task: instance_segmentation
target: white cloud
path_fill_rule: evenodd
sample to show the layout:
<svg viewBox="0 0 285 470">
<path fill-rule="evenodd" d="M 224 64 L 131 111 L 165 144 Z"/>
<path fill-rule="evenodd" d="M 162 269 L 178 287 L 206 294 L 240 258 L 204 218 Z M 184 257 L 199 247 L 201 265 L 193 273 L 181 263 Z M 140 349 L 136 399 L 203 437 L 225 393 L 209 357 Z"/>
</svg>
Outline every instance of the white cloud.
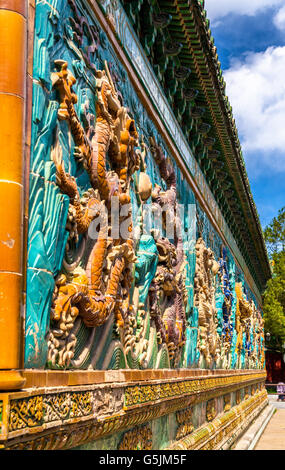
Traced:
<svg viewBox="0 0 285 470">
<path fill-rule="evenodd" d="M 285 171 L 285 46 L 283 47 L 269 47 L 266 51 L 259 53 L 249 53 L 245 55 L 242 61 L 236 61 L 231 64 L 231 68 L 224 72 L 227 87 L 226 91 L 233 109 L 233 114 L 236 121 L 244 155 L 248 165 L 256 165 L 260 168 L 264 164 L 272 170 L 279 171 Z M 254 157 L 254 161 L 250 161 L 249 155 Z M 279 158 L 274 157 L 278 152 Z"/>
<path fill-rule="evenodd" d="M 208 14 L 208 18 L 212 21 L 225 16 L 230 13 L 233 13 L 241 15 L 254 15 L 258 12 L 267 8 L 277 6 L 284 4 L 284 0 L 205 0 L 205 7 Z"/>
<path fill-rule="evenodd" d="M 273 20 L 274 23 L 277 28 L 281 30 L 285 30 L 285 6 L 283 6 L 278 12 L 275 16 Z"/>
</svg>

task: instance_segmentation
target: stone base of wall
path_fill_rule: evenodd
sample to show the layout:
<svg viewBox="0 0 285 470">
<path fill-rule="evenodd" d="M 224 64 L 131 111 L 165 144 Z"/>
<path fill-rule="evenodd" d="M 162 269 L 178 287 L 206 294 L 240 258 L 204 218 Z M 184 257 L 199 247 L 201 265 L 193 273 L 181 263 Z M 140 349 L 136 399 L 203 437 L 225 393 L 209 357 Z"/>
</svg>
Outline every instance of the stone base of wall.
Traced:
<svg viewBox="0 0 285 470">
<path fill-rule="evenodd" d="M 2 448 L 39 450 L 80 448 L 129 450 L 138 449 L 226 449 L 230 447 L 261 411 L 267 403 L 267 395 L 264 385 L 266 375 L 263 370 L 219 371 L 180 370 L 173 376 L 171 371 L 131 371 L 109 371 L 101 373 L 102 383 L 38 387 L 33 386 L 20 392 L 0 393 L 0 444 Z M 29 372 L 28 385 L 36 382 L 36 372 Z M 113 381 L 106 382 L 109 373 L 113 377 Z M 82 382 L 89 380 L 87 375 L 80 378 Z M 60 379 L 69 374 L 63 372 Z"/>
</svg>

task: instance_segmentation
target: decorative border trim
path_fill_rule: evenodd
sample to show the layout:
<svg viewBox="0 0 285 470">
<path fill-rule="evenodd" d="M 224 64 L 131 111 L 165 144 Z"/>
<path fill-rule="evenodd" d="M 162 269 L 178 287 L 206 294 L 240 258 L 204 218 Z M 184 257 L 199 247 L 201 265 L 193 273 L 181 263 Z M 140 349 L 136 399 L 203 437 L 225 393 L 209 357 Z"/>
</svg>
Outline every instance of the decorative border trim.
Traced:
<svg viewBox="0 0 285 470">
<path fill-rule="evenodd" d="M 134 384 L 127 383 L 100 384 L 89 386 L 44 388 L 36 390 L 28 390 L 24 392 L 13 392 L 0 395 L 0 400 L 5 402 L 5 412 L 0 438 L 0 447 L 9 447 L 21 443 L 25 446 L 32 440 L 37 449 L 49 445 L 53 448 L 68 448 L 118 432 L 163 416 L 229 393 L 254 384 L 259 384 L 263 387 L 266 375 L 263 370 L 258 373 L 235 374 L 223 377 L 208 377 L 190 380 L 171 380 L 151 381 L 147 384 L 138 383 Z M 63 435 L 68 437 L 67 441 L 63 439 Z"/>
<path fill-rule="evenodd" d="M 263 377 L 266 372 L 262 369 L 216 369 L 212 370 L 206 369 L 133 369 L 107 370 L 67 370 L 63 371 L 31 369 L 26 369 L 20 371 L 26 381 L 24 389 L 51 387 L 67 387 L 89 385 L 107 384 L 119 383 L 132 385 L 133 384 L 155 382 L 162 382 L 184 380 L 196 380 L 216 377 L 241 376 L 257 374 Z"/>
<path fill-rule="evenodd" d="M 184 438 L 170 446 L 167 450 L 211 450 L 226 449 L 230 447 L 241 433 L 262 410 L 268 404 L 268 399 L 266 390 L 262 390 L 262 391 L 246 400 L 241 404 L 234 407 L 228 412 L 215 419 L 206 426 L 203 426 Z"/>
<path fill-rule="evenodd" d="M 125 388 L 125 404 L 124 409 L 131 409 L 142 404 L 151 403 L 161 400 L 187 395 L 213 391 L 219 389 L 233 385 L 244 385 L 244 383 L 250 383 L 265 379 L 265 375 L 263 371 L 262 373 L 244 375 L 237 375 L 226 377 L 209 378 L 194 380 L 170 382 L 153 385 L 139 385 Z"/>
</svg>

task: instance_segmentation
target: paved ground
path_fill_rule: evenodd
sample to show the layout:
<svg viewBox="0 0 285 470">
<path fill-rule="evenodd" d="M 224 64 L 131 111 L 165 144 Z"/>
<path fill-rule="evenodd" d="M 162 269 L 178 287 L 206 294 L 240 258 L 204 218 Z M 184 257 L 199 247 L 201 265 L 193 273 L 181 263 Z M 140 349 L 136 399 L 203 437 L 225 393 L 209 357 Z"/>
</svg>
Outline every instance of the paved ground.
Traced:
<svg viewBox="0 0 285 470">
<path fill-rule="evenodd" d="M 269 401 L 269 403 L 275 406 L 276 408 L 281 409 L 285 409 L 285 402 L 278 402 L 277 400 L 278 396 L 276 395 L 268 395 Z"/>
<path fill-rule="evenodd" d="M 285 402 L 277 402 L 277 396 L 269 395 L 269 402 L 276 407 L 276 411 L 273 415 L 260 438 L 254 450 L 285 450 Z"/>
</svg>

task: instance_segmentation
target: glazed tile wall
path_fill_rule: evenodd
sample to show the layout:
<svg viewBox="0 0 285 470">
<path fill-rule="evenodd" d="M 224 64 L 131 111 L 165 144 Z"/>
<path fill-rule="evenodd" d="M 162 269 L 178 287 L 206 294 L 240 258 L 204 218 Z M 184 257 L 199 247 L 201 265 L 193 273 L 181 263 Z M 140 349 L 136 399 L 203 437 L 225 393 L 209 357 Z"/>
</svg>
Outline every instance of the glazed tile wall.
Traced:
<svg viewBox="0 0 285 470">
<path fill-rule="evenodd" d="M 32 111 L 29 194 L 29 212 L 26 321 L 25 326 L 25 367 L 63 369 L 95 369 L 193 367 L 220 368 L 263 368 L 263 362 L 261 334 L 257 343 L 253 325 L 249 326 L 250 333 L 243 332 L 242 345 L 236 352 L 237 335 L 235 330 L 236 320 L 236 276 L 243 287 L 244 301 L 254 301 L 256 311 L 260 310 L 255 298 L 248 287 L 244 276 L 232 254 L 233 246 L 240 265 L 247 269 L 237 250 L 233 239 L 220 215 L 194 158 L 188 150 L 180 129 L 176 128 L 173 116 L 168 112 L 166 102 L 153 77 L 151 69 L 141 58 L 141 52 L 130 38 L 130 31 L 121 9 L 113 11 L 125 48 L 129 47 L 129 58 L 134 59 L 138 74 L 151 94 L 158 99 L 156 105 L 164 122 L 189 170 L 199 186 L 206 202 L 232 248 L 225 246 L 197 201 L 179 166 L 146 109 L 142 104 L 123 65 L 118 58 L 108 38 L 86 2 L 53 0 L 51 2 L 35 1 L 35 20 L 33 66 L 33 100 Z M 157 327 L 150 317 L 148 304 L 149 288 L 156 272 L 156 265 L 152 256 L 157 250 L 152 236 L 140 239 L 137 250 L 136 281 L 141 303 L 146 304 L 143 333 L 138 314 L 132 333 L 135 338 L 139 333 L 141 342 L 145 344 L 144 351 L 135 348 L 127 353 L 112 315 L 103 325 L 96 328 L 88 328 L 79 316 L 71 332 L 77 338 L 72 360 L 62 365 L 48 360 L 48 343 L 49 333 L 53 326 L 50 318 L 56 279 L 62 274 L 65 249 L 69 234 L 66 226 L 70 208 L 70 198 L 62 192 L 57 182 L 56 167 L 52 156 L 56 146 L 60 146 L 65 169 L 74 177 L 81 198 L 91 187 L 90 178 L 85 168 L 76 158 L 76 146 L 67 121 L 58 119 L 59 97 L 52 81 L 52 74 L 56 72 L 56 60 L 65 61 L 71 74 L 77 79 L 72 91 L 77 95 L 77 102 L 74 106 L 82 127 L 86 126 L 86 106 L 95 117 L 98 86 L 95 70 L 104 70 L 107 63 L 119 98 L 134 121 L 139 136 L 137 150 L 145 154 L 145 172 L 149 177 L 153 187 L 157 184 L 165 191 L 167 187 L 152 153 L 149 138 L 153 136 L 174 170 L 176 181 L 177 202 L 186 206 L 190 205 L 195 208 L 189 219 L 186 214 L 184 220 L 185 231 L 183 242 L 185 257 L 185 290 L 187 294 L 185 305 L 185 340 L 175 361 L 170 358 L 167 344 L 157 337 Z M 217 361 L 213 359 L 210 364 L 206 363 L 201 354 L 199 339 L 200 331 L 198 308 L 194 304 L 194 292 L 196 261 L 196 241 L 201 237 L 220 265 L 220 272 L 212 279 L 216 290 L 217 330 L 220 337 L 224 334 L 226 320 L 230 338 L 230 349 Z M 136 179 L 134 175 L 130 189 L 132 208 L 133 226 L 140 224 L 142 207 L 137 198 Z M 229 318 L 225 316 L 225 302 L 228 297 L 231 303 Z M 141 275 L 141 265 L 145 270 L 146 276 Z M 151 197 L 144 203 L 151 204 Z"/>
</svg>

